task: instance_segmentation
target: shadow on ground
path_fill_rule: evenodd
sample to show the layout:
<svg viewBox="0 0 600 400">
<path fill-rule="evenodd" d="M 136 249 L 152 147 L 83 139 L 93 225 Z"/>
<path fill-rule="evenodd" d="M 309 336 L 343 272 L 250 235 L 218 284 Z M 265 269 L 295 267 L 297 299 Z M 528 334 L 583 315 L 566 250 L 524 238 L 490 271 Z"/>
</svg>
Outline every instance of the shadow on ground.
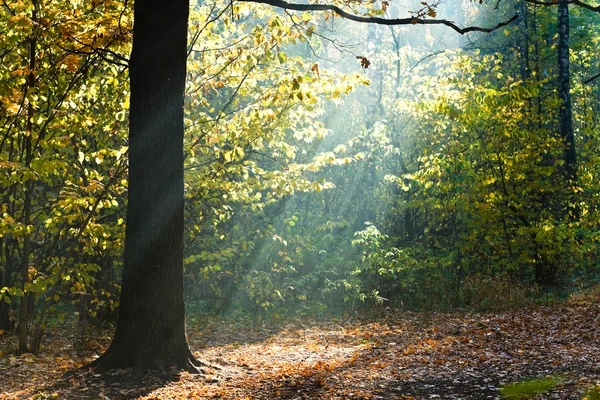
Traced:
<svg viewBox="0 0 600 400">
<path fill-rule="evenodd" d="M 118 400 L 133 399 L 147 395 L 155 390 L 180 380 L 179 376 L 175 374 L 150 372 L 133 376 L 130 370 L 114 370 L 104 374 L 96 374 L 91 371 L 83 371 L 75 370 L 68 373 L 58 379 L 50 386 L 37 387 L 21 398 L 27 399 L 34 398 L 44 399 L 49 398 L 76 400 L 90 399 L 107 400 Z"/>
</svg>

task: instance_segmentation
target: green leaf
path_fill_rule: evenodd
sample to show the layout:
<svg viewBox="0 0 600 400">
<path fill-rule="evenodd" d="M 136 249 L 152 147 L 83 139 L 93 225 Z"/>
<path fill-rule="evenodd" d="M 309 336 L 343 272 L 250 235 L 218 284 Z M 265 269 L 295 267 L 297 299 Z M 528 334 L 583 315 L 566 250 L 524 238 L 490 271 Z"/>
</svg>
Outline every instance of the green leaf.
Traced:
<svg viewBox="0 0 600 400">
<path fill-rule="evenodd" d="M 600 400 L 600 386 L 596 387 L 589 390 L 585 393 L 583 400 Z"/>
<path fill-rule="evenodd" d="M 278 54 L 278 58 L 280 63 L 283 64 L 287 61 L 287 57 L 285 53 L 283 52 L 279 52 Z"/>
<path fill-rule="evenodd" d="M 560 378 L 549 377 L 549 378 L 536 379 L 532 380 L 508 384 L 501 388 L 500 390 L 503 396 L 508 399 L 523 399 L 528 398 L 536 394 L 547 392 L 563 380 Z"/>
</svg>

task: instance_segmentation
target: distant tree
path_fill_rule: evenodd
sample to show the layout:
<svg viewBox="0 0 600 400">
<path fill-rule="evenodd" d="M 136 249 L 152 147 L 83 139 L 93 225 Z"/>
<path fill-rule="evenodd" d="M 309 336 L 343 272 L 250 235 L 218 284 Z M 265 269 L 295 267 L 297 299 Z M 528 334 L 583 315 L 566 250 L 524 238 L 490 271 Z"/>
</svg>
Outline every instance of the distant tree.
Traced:
<svg viewBox="0 0 600 400">
<path fill-rule="evenodd" d="M 112 251 L 120 247 L 118 222 L 120 185 L 127 164 L 121 152 L 120 119 L 114 115 L 123 109 L 120 96 L 127 92 L 114 77 L 123 72 L 113 63 L 103 62 L 127 48 L 130 29 L 126 14 L 115 2 L 106 6 L 90 8 L 82 4 L 56 1 L 5 2 L 0 7 L 0 56 L 2 63 L 0 70 L 0 280 L 0 329 L 12 330 L 18 320 L 18 352 L 39 352 L 43 334 L 51 319 L 61 320 L 67 313 L 58 304 L 86 299 L 88 303 L 98 299 L 94 288 L 101 285 L 99 258 L 109 260 Z M 98 101 L 99 93 L 103 94 L 103 102 Z"/>
<path fill-rule="evenodd" d="M 577 161 L 572 115 L 570 75 L 570 54 L 569 36 L 570 32 L 569 15 L 569 0 L 560 0 L 557 7 L 558 15 L 557 19 L 558 41 L 558 93 L 560 101 L 559 112 L 559 128 L 560 136 L 563 141 L 564 147 L 563 159 L 565 163 L 564 169 L 566 178 L 569 184 L 575 184 L 577 172 L 576 160 Z"/>
<path fill-rule="evenodd" d="M 547 6 L 557 6 L 557 23 L 558 41 L 557 45 L 558 51 L 557 57 L 558 77 L 557 88 L 560 102 L 559 109 L 559 133 L 564 145 L 563 155 L 564 167 L 564 175 L 568 182 L 574 183 L 577 175 L 577 157 L 572 117 L 571 91 L 570 76 L 570 27 L 569 6 L 570 4 L 595 13 L 600 13 L 600 6 L 594 6 L 578 0 L 561 0 L 555 1 L 525 0 L 527 2 L 533 4 Z M 592 80 L 598 78 L 595 75 L 584 83 L 588 83 Z"/>
</svg>

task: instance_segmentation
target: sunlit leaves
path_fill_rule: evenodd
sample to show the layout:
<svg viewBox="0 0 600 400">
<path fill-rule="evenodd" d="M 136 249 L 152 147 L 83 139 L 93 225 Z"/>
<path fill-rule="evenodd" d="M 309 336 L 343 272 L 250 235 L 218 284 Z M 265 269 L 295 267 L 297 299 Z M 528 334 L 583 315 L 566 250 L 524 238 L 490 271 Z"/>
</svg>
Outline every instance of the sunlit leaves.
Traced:
<svg viewBox="0 0 600 400">
<path fill-rule="evenodd" d="M 239 175 L 250 190 L 261 191 L 270 187 L 277 196 L 311 188 L 299 174 L 302 168 L 291 166 L 286 172 L 269 171 L 265 169 L 270 159 L 285 164 L 296 160 L 295 140 L 307 142 L 323 138 L 327 133 L 322 124 L 309 122 L 322 112 L 317 108 L 325 96 L 338 96 L 342 92 L 347 92 L 361 81 L 348 77 L 337 78 L 325 71 L 319 71 L 318 75 L 298 57 L 289 57 L 284 48 L 301 38 L 301 31 L 291 30 L 289 22 L 261 7 L 249 7 L 248 10 L 255 13 L 259 27 L 239 23 L 215 21 L 201 32 L 189 66 L 190 74 L 195 78 L 190 81 L 188 108 L 190 143 L 190 169 L 228 180 Z M 230 187 L 226 198 L 252 201 L 253 195 L 238 196 Z M 214 187 L 225 188 L 231 184 L 221 181 L 214 181 Z M 206 19 L 202 15 L 207 9 L 198 8 L 198 14 L 192 18 Z M 222 28 L 230 33 L 215 35 L 212 31 Z M 260 26 L 261 18 L 267 19 L 267 24 Z M 322 190 L 322 185 L 315 185 L 314 189 Z M 236 46 L 226 45 L 232 41 Z M 195 165 L 203 166 L 201 171 Z M 193 26 L 202 26 L 193 22 Z M 308 22 L 306 17 L 301 21 Z"/>
<path fill-rule="evenodd" d="M 64 300 L 71 287 L 74 293 L 93 293 L 92 284 L 98 271 L 98 259 L 109 259 L 121 250 L 123 230 L 112 217 L 123 212 L 125 189 L 125 115 L 114 116 L 128 108 L 126 97 L 128 93 L 124 64 L 118 65 L 130 51 L 132 11 L 121 2 L 108 0 L 91 3 L 75 2 L 7 2 L 0 10 L 0 28 L 3 32 L 0 103 L 7 113 L 0 113 L 3 128 L 1 132 L 0 161 L 4 167 L 0 179 L 3 207 L 0 219 L 0 237 L 11 239 L 1 257 L 5 275 L 14 288 L 36 294 L 30 299 L 37 314 L 30 316 L 33 329 L 44 329 L 45 312 L 57 310 L 53 302 Z M 31 264 L 28 276 L 17 275 L 18 259 L 26 256 Z M 25 256 L 24 237 L 34 244 Z M 28 193 L 30 204 L 25 199 L 24 193 Z M 29 224 L 24 222 L 30 213 Z"/>
<path fill-rule="evenodd" d="M 201 276 L 206 289 L 219 298 L 224 298 L 220 288 L 230 285 L 237 287 L 259 308 L 268 308 L 290 297 L 289 289 L 271 281 L 295 271 L 290 252 L 303 250 L 285 246 L 293 241 L 289 238 L 300 225 L 297 217 L 286 218 L 283 222 L 259 224 L 255 230 L 240 229 L 237 220 L 252 227 L 259 218 L 272 222 L 272 213 L 293 195 L 300 193 L 320 193 L 334 188 L 334 184 L 316 174 L 329 166 L 343 166 L 356 162 L 360 157 L 339 147 L 335 152 L 309 153 L 306 149 L 317 145 L 331 133 L 320 120 L 328 100 L 342 101 L 342 97 L 367 81 L 363 76 L 339 74 L 305 61 L 298 55 L 303 50 L 293 46 L 313 36 L 312 16 L 308 14 L 284 17 L 269 7 L 249 4 L 242 4 L 240 11 L 253 19 L 219 19 L 204 27 L 204 22 L 228 4 L 215 2 L 216 10 L 205 4 L 194 8 L 191 20 L 191 37 L 198 37 L 193 43 L 188 64 L 188 81 L 186 111 L 186 189 L 189 207 L 187 216 L 190 244 L 185 269 L 190 274 Z M 265 252 L 265 247 L 272 249 L 259 264 L 243 266 L 259 252 Z M 204 237 L 201 247 L 196 246 L 198 236 Z M 282 238 L 274 241 L 268 240 L 273 237 Z"/>
<path fill-rule="evenodd" d="M 539 279 L 539 263 L 545 263 L 547 268 L 556 272 L 573 260 L 582 257 L 584 249 L 574 238 L 577 233 L 577 223 L 565 223 L 570 218 L 566 211 L 559 211 L 562 200 L 571 196 L 569 186 L 560 183 L 561 153 L 562 145 L 552 129 L 553 113 L 537 114 L 531 106 L 540 95 L 543 82 L 504 81 L 502 57 L 487 56 L 473 61 L 467 57 L 455 58 L 451 67 L 440 73 L 442 79 L 436 80 L 431 88 L 423 88 L 422 98 L 415 102 L 415 115 L 431 115 L 427 121 L 421 121 L 420 138 L 426 138 L 420 150 L 420 155 L 405 174 L 390 174 L 387 179 L 397 185 L 410 199 L 403 207 L 426 216 L 422 241 L 451 262 L 458 261 L 463 272 L 473 269 L 483 274 L 482 263 L 493 266 L 496 260 L 504 260 L 498 270 L 509 275 L 524 274 L 531 279 Z M 561 243 L 561 246 L 549 246 L 548 243 Z M 482 242 L 472 245 L 478 236 Z M 487 79 L 478 84 L 482 76 Z M 549 105 L 553 99 L 546 99 Z"/>
</svg>

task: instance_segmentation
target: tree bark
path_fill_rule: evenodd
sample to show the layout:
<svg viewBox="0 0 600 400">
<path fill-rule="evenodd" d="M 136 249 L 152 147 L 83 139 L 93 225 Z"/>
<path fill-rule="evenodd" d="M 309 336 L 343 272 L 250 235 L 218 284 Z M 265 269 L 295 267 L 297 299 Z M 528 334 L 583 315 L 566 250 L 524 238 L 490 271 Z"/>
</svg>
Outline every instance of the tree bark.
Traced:
<svg viewBox="0 0 600 400">
<path fill-rule="evenodd" d="M 4 270 L 0 269 L 0 287 L 12 287 L 12 276 L 15 271 L 14 259 L 12 255 L 11 247 L 5 238 L 0 238 L 0 252 L 5 253 L 0 255 L 0 260 L 4 259 Z M 0 301 L 0 330 L 12 330 L 14 327 L 9 318 L 10 306 L 4 301 Z M 4 204 L 8 204 L 7 200 Z"/>
<path fill-rule="evenodd" d="M 522 30 L 522 34 L 518 38 L 517 44 L 521 51 L 521 68 L 520 72 L 522 81 L 525 82 L 530 78 L 530 66 L 529 51 L 530 53 L 529 44 L 529 22 L 528 7 L 527 3 L 524 1 L 520 3 L 520 7 Z"/>
<path fill-rule="evenodd" d="M 32 196 L 34 188 L 34 182 L 32 178 L 28 177 L 25 183 L 25 189 L 23 211 L 23 225 L 25 229 L 23 240 L 21 266 L 21 283 L 22 295 L 19 308 L 18 343 L 18 349 L 19 353 L 25 353 L 29 352 L 28 340 L 30 313 L 30 309 L 31 293 L 27 291 L 27 286 L 30 282 L 29 275 L 29 267 L 31 255 L 31 234 L 28 228 L 31 223 L 32 200 Z M 28 106 L 26 127 L 27 133 L 24 140 L 25 152 L 25 167 L 30 170 L 33 159 L 32 149 L 33 119 L 35 114 L 34 105 L 30 102 Z M 35 86 L 36 52 L 37 43 L 35 30 L 29 40 L 29 65 L 30 71 L 28 75 L 27 87 L 27 91 L 33 91 Z M 37 22 L 37 15 L 38 5 L 36 1 L 33 1 L 32 22 Z"/>
<path fill-rule="evenodd" d="M 568 0 L 558 0 L 558 17 L 557 21 L 558 29 L 558 92 L 560 101 L 559 116 L 559 122 L 560 136 L 563 141 L 564 148 L 563 150 L 564 172 L 567 185 L 571 185 L 575 183 L 576 177 L 576 154 L 574 133 L 572 119 L 572 109 L 570 91 L 569 50 L 569 15 Z"/>
<path fill-rule="evenodd" d="M 133 48 L 130 60 L 130 83 L 129 182 L 125 249 L 121 299 L 116 331 L 110 348 L 98 359 L 90 365 L 98 371 L 131 367 L 135 373 L 147 369 L 161 369 L 172 367 L 194 370 L 197 362 L 189 348 L 185 334 L 183 283 L 184 174 L 183 169 L 183 113 L 187 47 L 188 0 L 137 0 L 135 4 Z"/>
</svg>

